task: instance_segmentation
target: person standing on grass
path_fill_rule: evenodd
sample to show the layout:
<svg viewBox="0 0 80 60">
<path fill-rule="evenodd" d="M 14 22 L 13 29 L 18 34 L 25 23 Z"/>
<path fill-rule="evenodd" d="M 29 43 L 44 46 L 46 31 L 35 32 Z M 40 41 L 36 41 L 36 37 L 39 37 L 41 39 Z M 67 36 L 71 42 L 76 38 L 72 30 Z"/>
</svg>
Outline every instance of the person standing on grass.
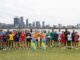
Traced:
<svg viewBox="0 0 80 60">
<path fill-rule="evenodd" d="M 53 31 L 50 33 L 51 37 L 51 48 L 53 46 L 55 37 L 54 36 L 55 32 Z"/>
<path fill-rule="evenodd" d="M 58 34 L 55 30 L 54 35 L 54 47 L 58 47 Z"/>
<path fill-rule="evenodd" d="M 25 42 L 26 36 L 25 32 L 21 32 L 20 38 L 20 42 L 21 48 L 25 48 Z"/>
<path fill-rule="evenodd" d="M 61 36 L 61 32 L 59 30 L 58 35 L 58 47 L 61 47 L 61 42 L 60 44 Z"/>
<path fill-rule="evenodd" d="M 66 37 L 64 33 L 64 31 L 62 31 L 62 33 L 60 37 L 61 37 L 60 43 L 61 41 L 61 46 L 64 50 L 65 48 L 65 44 L 66 42 L 65 37 Z"/>
<path fill-rule="evenodd" d="M 72 43 L 72 48 L 74 48 L 75 44 L 75 37 L 74 39 L 75 35 L 74 29 L 71 35 Z"/>
<path fill-rule="evenodd" d="M 16 30 L 12 30 L 14 31 L 12 32 L 14 35 L 13 47 L 14 48 L 16 48 L 16 41 L 15 40 L 17 39 L 15 39 L 17 32 Z"/>
<path fill-rule="evenodd" d="M 37 46 L 38 48 L 38 44 L 39 32 L 35 32 L 34 35 L 35 39 L 36 39 Z"/>
<path fill-rule="evenodd" d="M 27 48 L 30 48 L 31 42 L 32 37 L 30 36 L 32 36 L 31 33 L 32 32 L 27 31 L 26 34 L 26 42 Z"/>
<path fill-rule="evenodd" d="M 75 33 L 75 38 L 74 36 L 75 43 L 75 47 L 78 48 L 78 44 L 79 40 L 78 41 L 79 37 L 79 35 L 76 31 Z"/>
<path fill-rule="evenodd" d="M 46 35 L 47 46 L 50 47 L 50 43 L 51 37 L 49 30 L 48 33 Z"/>
<path fill-rule="evenodd" d="M 10 32 L 11 31 L 7 30 L 6 34 L 8 42 L 7 44 L 9 49 L 9 36 Z"/>
<path fill-rule="evenodd" d="M 0 31 L 0 49 L 4 48 L 3 47 L 2 42 L 3 44 L 3 33 L 1 29 Z"/>
<path fill-rule="evenodd" d="M 67 30 L 66 28 L 64 33 L 65 35 L 65 41 L 66 39 L 65 43 L 65 47 L 66 47 L 68 38 L 68 34 L 71 33 L 67 31 Z"/>
<path fill-rule="evenodd" d="M 40 42 L 40 48 L 42 44 L 42 40 L 46 39 L 46 33 L 45 35 L 42 31 L 41 33 Z"/>
<path fill-rule="evenodd" d="M 14 38 L 14 46 L 15 50 L 17 48 L 19 48 L 19 39 L 20 37 L 17 31 Z"/>
<path fill-rule="evenodd" d="M 3 37 L 3 47 L 5 50 L 8 46 L 8 37 L 6 33 L 7 32 L 4 32 Z"/>
<path fill-rule="evenodd" d="M 71 34 L 72 33 L 68 34 L 67 46 L 69 50 L 70 49 L 71 49 L 72 46 L 71 41 L 72 43 Z"/>
<path fill-rule="evenodd" d="M 14 36 L 15 35 L 11 32 L 10 31 L 9 38 L 9 48 L 13 48 Z"/>
</svg>

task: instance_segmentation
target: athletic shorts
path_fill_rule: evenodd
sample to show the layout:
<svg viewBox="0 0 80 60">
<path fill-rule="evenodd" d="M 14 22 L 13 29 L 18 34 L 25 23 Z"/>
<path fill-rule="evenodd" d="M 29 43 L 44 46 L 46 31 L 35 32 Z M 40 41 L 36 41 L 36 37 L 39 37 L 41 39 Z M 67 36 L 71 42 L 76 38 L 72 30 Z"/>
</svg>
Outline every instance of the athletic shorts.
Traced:
<svg viewBox="0 0 80 60">
<path fill-rule="evenodd" d="M 47 41 L 52 40 L 50 38 L 46 38 Z"/>
<path fill-rule="evenodd" d="M 19 42 L 19 38 L 17 38 L 13 41 L 15 42 Z"/>
<path fill-rule="evenodd" d="M 27 38 L 27 42 L 31 42 L 31 38 Z"/>
<path fill-rule="evenodd" d="M 67 41 L 67 44 L 70 44 L 71 42 L 72 41 Z"/>
<path fill-rule="evenodd" d="M 79 42 L 77 39 L 75 42 Z"/>
<path fill-rule="evenodd" d="M 3 42 L 7 42 L 8 40 L 7 39 L 3 39 Z"/>
</svg>

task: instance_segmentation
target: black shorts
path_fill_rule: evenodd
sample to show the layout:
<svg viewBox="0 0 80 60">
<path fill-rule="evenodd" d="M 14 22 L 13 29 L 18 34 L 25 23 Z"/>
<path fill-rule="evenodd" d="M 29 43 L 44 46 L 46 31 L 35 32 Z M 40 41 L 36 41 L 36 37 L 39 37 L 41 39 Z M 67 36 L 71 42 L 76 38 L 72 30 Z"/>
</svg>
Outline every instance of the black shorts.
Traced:
<svg viewBox="0 0 80 60">
<path fill-rule="evenodd" d="M 31 38 L 27 38 L 27 42 L 31 42 Z"/>
<path fill-rule="evenodd" d="M 74 38 L 72 38 L 72 42 L 75 42 Z"/>
<path fill-rule="evenodd" d="M 8 42 L 8 40 L 6 39 L 4 39 L 3 42 Z"/>
<path fill-rule="evenodd" d="M 71 41 L 67 41 L 67 45 L 70 45 L 71 43 Z"/>
</svg>

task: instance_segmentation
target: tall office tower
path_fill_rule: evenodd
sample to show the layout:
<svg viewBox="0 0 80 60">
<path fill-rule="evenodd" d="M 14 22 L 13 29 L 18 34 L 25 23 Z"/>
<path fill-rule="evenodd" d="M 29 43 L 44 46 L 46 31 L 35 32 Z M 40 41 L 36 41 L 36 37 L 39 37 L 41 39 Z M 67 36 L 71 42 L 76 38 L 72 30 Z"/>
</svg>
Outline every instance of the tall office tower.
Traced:
<svg viewBox="0 0 80 60">
<path fill-rule="evenodd" d="M 42 24 L 42 28 L 45 28 L 45 22 L 43 20 Z"/>
<path fill-rule="evenodd" d="M 23 17 L 20 17 L 19 23 L 21 28 L 24 28 L 24 24 L 23 19 L 24 21 Z"/>
<path fill-rule="evenodd" d="M 28 19 L 26 19 L 26 26 L 28 29 L 29 26 Z"/>
<path fill-rule="evenodd" d="M 41 28 L 40 22 L 38 21 L 36 21 L 36 28 Z"/>
<path fill-rule="evenodd" d="M 35 22 L 33 22 L 32 27 L 35 28 L 36 27 L 35 24 L 36 26 Z"/>
<path fill-rule="evenodd" d="M 18 17 L 14 17 L 14 27 L 17 28 L 18 28 L 20 23 L 19 22 L 19 18 Z"/>
</svg>

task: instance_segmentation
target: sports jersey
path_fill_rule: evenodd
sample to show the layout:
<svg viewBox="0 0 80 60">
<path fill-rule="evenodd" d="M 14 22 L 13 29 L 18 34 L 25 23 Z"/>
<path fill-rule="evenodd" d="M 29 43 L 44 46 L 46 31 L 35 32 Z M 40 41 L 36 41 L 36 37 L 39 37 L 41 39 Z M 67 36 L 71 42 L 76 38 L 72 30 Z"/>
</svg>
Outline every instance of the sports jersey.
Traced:
<svg viewBox="0 0 80 60">
<path fill-rule="evenodd" d="M 14 40 L 14 34 L 9 34 L 9 40 Z"/>
</svg>

